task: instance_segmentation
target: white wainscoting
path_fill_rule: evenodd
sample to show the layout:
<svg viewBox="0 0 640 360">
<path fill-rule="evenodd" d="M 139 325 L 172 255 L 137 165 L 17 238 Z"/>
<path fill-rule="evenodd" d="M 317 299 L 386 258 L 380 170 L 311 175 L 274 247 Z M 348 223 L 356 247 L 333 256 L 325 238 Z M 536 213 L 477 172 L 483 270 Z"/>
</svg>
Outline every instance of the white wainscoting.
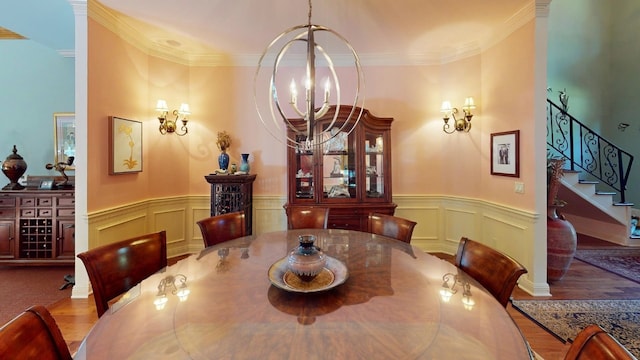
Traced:
<svg viewBox="0 0 640 360">
<path fill-rule="evenodd" d="M 410 195 L 394 196 L 394 201 L 398 206 L 394 214 L 417 222 L 411 242 L 423 251 L 455 254 L 461 236 L 467 237 L 484 243 L 515 258 L 530 271 L 520 279 L 520 287 L 535 295 L 549 295 L 546 278 L 536 280 L 534 266 L 546 266 L 546 254 L 543 262 L 536 254 L 534 224 L 541 219 L 537 214 L 484 201 L 473 199 L 438 196 Z M 99 211 L 89 214 L 89 248 L 151 232 L 167 230 L 168 256 L 173 257 L 200 251 L 203 247 L 202 237 L 196 221 L 209 216 L 210 199 L 208 195 L 147 200 L 143 202 Z M 287 196 L 253 196 L 253 234 L 286 230 L 286 216 L 283 207 Z"/>
</svg>

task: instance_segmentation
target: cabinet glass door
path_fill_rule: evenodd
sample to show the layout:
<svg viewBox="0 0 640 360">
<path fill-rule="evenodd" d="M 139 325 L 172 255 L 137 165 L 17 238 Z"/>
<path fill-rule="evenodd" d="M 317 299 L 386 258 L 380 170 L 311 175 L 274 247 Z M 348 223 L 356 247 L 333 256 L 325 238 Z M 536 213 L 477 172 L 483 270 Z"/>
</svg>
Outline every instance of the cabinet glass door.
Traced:
<svg viewBox="0 0 640 360">
<path fill-rule="evenodd" d="M 324 133 L 325 141 L 322 146 L 322 164 L 323 198 L 356 198 L 356 193 L 355 148 L 352 143 L 354 138 L 346 132 L 338 132 L 335 126 L 331 133 Z"/>
<path fill-rule="evenodd" d="M 314 154 L 313 149 L 307 149 L 300 147 L 295 150 L 295 164 L 297 171 L 295 176 L 296 188 L 296 198 L 303 199 L 314 199 L 314 183 L 313 179 L 314 163 Z"/>
<path fill-rule="evenodd" d="M 365 132 L 365 142 L 364 146 L 365 150 L 365 178 L 366 198 L 380 198 L 384 196 L 384 153 L 385 149 L 384 138 L 382 133 Z"/>
</svg>

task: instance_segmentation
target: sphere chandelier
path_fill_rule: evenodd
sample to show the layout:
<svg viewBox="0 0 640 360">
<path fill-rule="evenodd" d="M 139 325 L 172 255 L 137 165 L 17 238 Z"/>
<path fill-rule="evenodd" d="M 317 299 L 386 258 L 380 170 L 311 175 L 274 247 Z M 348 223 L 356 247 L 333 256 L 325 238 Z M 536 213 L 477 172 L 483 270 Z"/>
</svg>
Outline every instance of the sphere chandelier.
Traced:
<svg viewBox="0 0 640 360">
<path fill-rule="evenodd" d="M 329 27 L 311 24 L 312 4 L 309 0 L 308 23 L 290 28 L 279 35 L 268 45 L 260 57 L 254 78 L 254 100 L 259 119 L 268 132 L 280 142 L 292 147 L 308 149 L 315 145 L 323 144 L 339 134 L 352 132 L 363 113 L 364 105 L 364 78 L 359 57 L 349 42 L 342 36 Z M 337 120 L 340 109 L 342 92 L 341 79 L 350 89 L 346 95 L 354 98 L 350 103 L 351 110 L 346 120 Z M 325 116 L 333 104 L 336 110 L 327 125 L 319 129 L 316 125 L 317 120 Z M 341 53 L 334 55 L 348 70 L 342 71 L 329 54 L 330 49 L 340 49 Z M 295 126 L 301 118 L 305 122 L 305 127 Z M 305 90 L 298 93 L 298 83 Z M 288 96 L 282 96 L 278 94 L 288 92 Z"/>
</svg>

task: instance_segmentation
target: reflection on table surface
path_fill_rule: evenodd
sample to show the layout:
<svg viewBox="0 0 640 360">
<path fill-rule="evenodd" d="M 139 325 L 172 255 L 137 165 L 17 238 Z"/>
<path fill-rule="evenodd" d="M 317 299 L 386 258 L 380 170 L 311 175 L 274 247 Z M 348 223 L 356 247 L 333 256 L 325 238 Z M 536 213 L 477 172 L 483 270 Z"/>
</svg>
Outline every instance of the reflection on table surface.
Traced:
<svg viewBox="0 0 640 360">
<path fill-rule="evenodd" d="M 308 359 L 415 359 L 530 359 L 531 355 L 520 332 L 503 307 L 474 281 L 448 263 L 397 240 L 361 232 L 342 230 L 307 230 L 277 232 L 250 236 L 214 246 L 181 261 L 144 281 L 136 294 L 103 315 L 82 344 L 76 359 L 170 358 L 175 359 L 259 359 L 303 358 Z M 318 246 L 328 255 L 346 264 L 349 274 L 345 283 L 326 291 L 315 293 L 290 292 L 273 286 L 267 275 L 268 268 L 298 244 L 297 237 L 301 234 L 315 234 Z M 183 302 L 177 295 L 183 285 L 177 280 L 181 276 L 185 276 L 189 294 Z M 166 300 L 161 309 L 153 302 L 163 295 Z M 158 286 L 169 277 L 176 286 Z"/>
</svg>

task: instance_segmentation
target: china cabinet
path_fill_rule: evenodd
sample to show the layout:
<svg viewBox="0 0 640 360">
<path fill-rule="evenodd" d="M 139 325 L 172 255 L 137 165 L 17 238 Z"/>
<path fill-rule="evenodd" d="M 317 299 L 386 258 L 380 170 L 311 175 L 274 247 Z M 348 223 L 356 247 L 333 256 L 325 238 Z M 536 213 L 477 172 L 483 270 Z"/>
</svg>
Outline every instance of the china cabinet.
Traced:
<svg viewBox="0 0 640 360">
<path fill-rule="evenodd" d="M 391 146 L 390 137 L 392 118 L 383 118 L 374 116 L 364 108 L 361 118 L 351 133 L 337 131 L 316 135 L 322 141 L 315 141 L 309 148 L 302 146 L 289 148 L 287 152 L 288 201 L 284 206 L 288 216 L 290 209 L 301 206 L 329 207 L 328 227 L 364 231 L 368 214 L 374 212 L 393 215 L 396 205 L 392 202 L 391 183 Z M 337 108 L 333 106 L 325 115 L 316 120 L 314 133 L 318 134 L 329 128 Z M 306 124 L 302 119 L 291 119 L 292 125 L 303 133 L 297 133 L 291 129 L 287 130 L 289 138 L 299 141 L 305 139 L 304 131 Z M 341 106 L 338 112 L 335 129 L 340 127 L 348 117 L 353 108 L 346 106 Z M 356 115 L 361 109 L 355 107 Z"/>
<path fill-rule="evenodd" d="M 29 189 L 18 191 L 0 191 L 0 264 L 44 265 L 67 264 L 73 264 L 75 255 L 75 199 L 73 190 L 34 190 Z"/>
</svg>

